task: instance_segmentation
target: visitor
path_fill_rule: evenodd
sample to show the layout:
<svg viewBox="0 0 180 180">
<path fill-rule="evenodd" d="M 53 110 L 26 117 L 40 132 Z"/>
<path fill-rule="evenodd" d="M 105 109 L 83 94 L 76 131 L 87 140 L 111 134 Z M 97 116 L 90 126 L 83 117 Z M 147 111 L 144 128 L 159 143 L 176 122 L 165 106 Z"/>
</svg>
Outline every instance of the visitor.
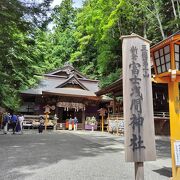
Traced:
<svg viewBox="0 0 180 180">
<path fill-rule="evenodd" d="M 18 116 L 12 113 L 11 120 L 12 127 L 13 131 L 13 134 L 15 134 L 17 122 L 18 121 L 17 117 Z"/>
<path fill-rule="evenodd" d="M 23 133 L 23 125 L 24 117 L 21 113 L 18 118 L 19 125 L 20 129 L 19 131 L 20 131 L 22 135 Z"/>
<path fill-rule="evenodd" d="M 3 117 L 3 123 L 2 121 L 3 129 L 3 133 L 6 134 L 7 134 L 7 129 L 9 120 L 9 116 L 8 113 L 5 113 Z"/>
<path fill-rule="evenodd" d="M 57 116 L 55 113 L 54 118 L 54 125 L 53 129 L 56 130 L 58 117 Z"/>
<path fill-rule="evenodd" d="M 15 132 L 18 132 L 16 133 L 20 132 L 20 125 L 19 120 L 19 116 L 17 114 L 17 121 L 16 125 Z"/>
<path fill-rule="evenodd" d="M 40 123 L 38 127 L 38 131 L 39 133 L 43 133 L 44 125 L 44 119 L 41 115 L 40 119 Z"/>
<path fill-rule="evenodd" d="M 74 118 L 74 131 L 77 131 L 78 120 L 76 116 Z"/>
<path fill-rule="evenodd" d="M 12 124 L 11 120 L 11 116 L 9 112 L 8 114 L 9 120 L 7 126 L 7 131 L 9 131 L 9 129 L 12 129 L 12 125 L 11 122 Z"/>
</svg>

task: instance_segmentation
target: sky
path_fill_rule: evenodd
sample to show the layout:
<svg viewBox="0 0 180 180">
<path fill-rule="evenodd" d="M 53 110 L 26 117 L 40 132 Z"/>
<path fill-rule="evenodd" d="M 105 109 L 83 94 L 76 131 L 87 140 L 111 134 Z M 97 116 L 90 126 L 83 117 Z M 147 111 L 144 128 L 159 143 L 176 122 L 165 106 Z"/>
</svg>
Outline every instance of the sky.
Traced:
<svg viewBox="0 0 180 180">
<path fill-rule="evenodd" d="M 74 7 L 77 7 L 78 8 L 82 6 L 82 1 L 84 0 L 73 0 L 74 2 Z M 51 6 L 54 7 L 55 5 L 59 5 L 60 4 L 62 0 L 54 0 Z"/>
</svg>

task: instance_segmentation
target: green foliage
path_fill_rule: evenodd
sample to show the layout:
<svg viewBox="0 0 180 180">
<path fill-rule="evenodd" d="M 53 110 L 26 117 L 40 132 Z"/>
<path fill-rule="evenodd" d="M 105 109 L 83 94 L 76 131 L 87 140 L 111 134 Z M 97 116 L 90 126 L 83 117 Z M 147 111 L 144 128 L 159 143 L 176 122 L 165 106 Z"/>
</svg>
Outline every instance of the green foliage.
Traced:
<svg viewBox="0 0 180 180">
<path fill-rule="evenodd" d="M 33 35 L 33 30 L 38 27 L 42 28 L 43 24 L 42 18 L 43 16 L 45 5 L 49 6 L 50 0 L 45 0 L 42 4 L 28 3 L 27 1 L 11 0 L 7 1 L 3 0 L 0 3 L 0 56 L 0 98 L 0 106 L 12 109 L 17 109 L 20 101 L 18 95 L 20 90 L 31 85 L 36 80 L 32 75 L 36 73 L 36 69 L 34 67 L 35 63 L 32 55 L 33 53 L 33 44 L 30 43 L 31 38 Z M 42 6 L 44 7 L 42 10 Z"/>
<path fill-rule="evenodd" d="M 118 79 L 120 78 L 120 74 L 122 73 L 122 69 L 118 69 L 114 72 L 113 72 L 107 76 L 106 77 L 102 77 L 100 82 L 100 86 L 101 88 L 105 87 L 109 85 L 113 82 L 114 82 Z"/>
<path fill-rule="evenodd" d="M 47 16 L 51 0 L 46 0 L 38 4 L 28 0 L 20 1 L 22 0 L 0 0 L 0 64 L 0 106 L 4 106 L 13 109 L 17 109 L 19 102 L 18 94 L 21 90 L 32 86 L 37 83 L 38 79 L 36 75 L 42 74 L 56 68 L 63 66 L 65 62 L 69 61 L 78 69 L 83 73 L 95 79 L 100 79 L 102 87 L 108 85 L 119 78 L 122 70 L 121 43 L 120 36 L 135 33 L 140 35 L 152 41 L 153 44 L 179 30 L 180 24 L 180 10 L 178 1 L 174 1 L 174 7 L 172 1 L 166 0 L 102 0 L 85 0 L 82 8 L 78 9 L 73 8 L 73 0 L 63 0 L 60 6 L 56 6 L 52 12 L 51 17 Z M 50 20 L 53 22 L 53 29 L 49 31 L 46 27 Z M 32 2 L 29 4 L 26 2 Z"/>
</svg>

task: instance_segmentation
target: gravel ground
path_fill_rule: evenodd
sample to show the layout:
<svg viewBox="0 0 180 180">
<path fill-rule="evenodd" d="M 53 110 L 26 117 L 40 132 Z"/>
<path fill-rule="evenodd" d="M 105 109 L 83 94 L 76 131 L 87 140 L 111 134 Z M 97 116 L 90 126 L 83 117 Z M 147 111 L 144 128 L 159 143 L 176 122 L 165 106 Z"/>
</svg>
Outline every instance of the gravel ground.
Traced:
<svg viewBox="0 0 180 180">
<path fill-rule="evenodd" d="M 42 134 L 38 134 L 36 130 L 26 130 L 23 135 L 13 135 L 10 133 L 4 136 L 0 130 L 0 180 L 130 180 L 134 179 L 134 167 L 133 163 L 126 163 L 124 159 L 124 137 L 113 135 L 109 133 L 80 131 L 75 132 L 63 131 L 47 131 Z M 151 162 L 145 162 L 145 180 L 168 180 L 171 175 L 171 170 L 170 147 L 169 138 L 163 137 L 156 137 L 157 161 Z"/>
</svg>

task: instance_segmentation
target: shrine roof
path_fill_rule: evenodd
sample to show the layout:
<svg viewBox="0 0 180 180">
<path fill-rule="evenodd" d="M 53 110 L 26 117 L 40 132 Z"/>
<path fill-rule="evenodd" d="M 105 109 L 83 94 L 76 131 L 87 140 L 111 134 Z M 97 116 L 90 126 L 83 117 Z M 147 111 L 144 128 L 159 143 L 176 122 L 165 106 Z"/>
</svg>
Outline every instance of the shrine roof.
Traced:
<svg viewBox="0 0 180 180">
<path fill-rule="evenodd" d="M 67 86 L 74 85 L 74 84 L 80 87 L 72 89 L 80 89 L 90 91 L 88 92 L 93 93 L 99 90 L 98 83 L 98 81 L 96 80 L 91 80 L 84 78 L 86 77 L 81 77 L 81 75 L 75 71 L 74 71 L 73 67 L 69 66 L 65 66 L 67 67 L 63 69 L 66 70 L 60 72 L 65 72 L 65 74 L 61 74 L 64 76 L 56 75 L 54 75 L 54 72 L 56 73 L 61 71 L 54 71 L 52 73 L 43 75 L 37 86 L 34 87 L 23 91 L 21 92 L 22 94 L 37 95 L 42 95 L 44 90 L 44 92 L 50 89 L 54 89 L 67 88 Z M 62 71 L 63 68 L 61 68 Z M 56 91 L 58 91 L 57 89 Z"/>
<path fill-rule="evenodd" d="M 84 75 L 76 69 L 71 65 L 67 64 L 69 65 L 65 65 L 65 66 L 55 70 L 48 73 L 44 74 L 44 76 L 57 77 L 64 77 L 69 78 L 69 75 L 70 77 L 73 73 L 74 74 L 80 79 L 86 80 L 89 81 L 97 81 L 98 83 L 98 80 L 92 80 L 88 78 L 88 77 Z"/>
<path fill-rule="evenodd" d="M 90 91 L 80 89 L 70 88 L 54 88 L 44 91 L 41 92 L 44 94 L 49 94 L 63 96 L 61 95 L 65 96 L 69 96 L 80 97 L 86 96 L 84 97 L 97 97 L 95 93 Z"/>
</svg>

